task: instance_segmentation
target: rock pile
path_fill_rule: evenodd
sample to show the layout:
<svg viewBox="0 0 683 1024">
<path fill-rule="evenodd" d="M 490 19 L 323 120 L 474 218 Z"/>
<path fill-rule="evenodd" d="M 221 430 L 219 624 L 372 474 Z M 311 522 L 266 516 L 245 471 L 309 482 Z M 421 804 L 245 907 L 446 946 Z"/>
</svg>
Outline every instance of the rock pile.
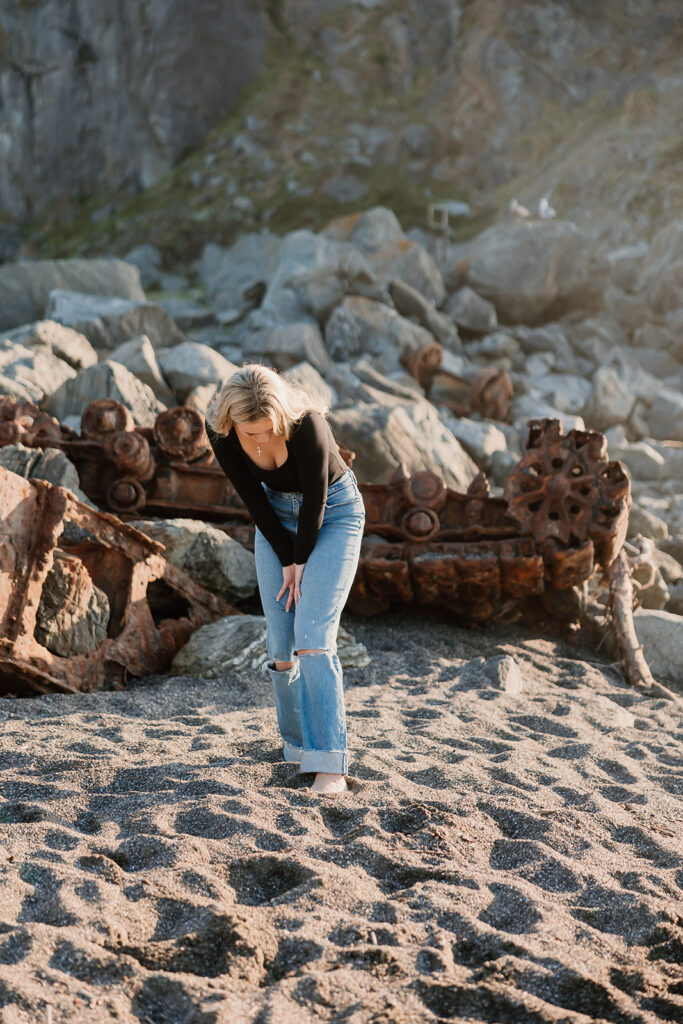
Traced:
<svg viewBox="0 0 683 1024">
<path fill-rule="evenodd" d="M 525 446 L 528 418 L 551 417 L 562 421 L 565 431 L 575 427 L 607 431 L 610 457 L 622 459 L 632 475 L 635 501 L 629 535 L 653 539 L 656 570 L 639 594 L 645 609 L 665 613 L 651 629 L 643 611 L 643 637 L 680 636 L 683 576 L 683 344 L 682 221 L 670 225 L 652 239 L 607 253 L 574 224 L 560 220 L 502 224 L 449 251 L 439 264 L 419 241 L 405 235 L 393 211 L 379 207 L 334 221 L 319 233 L 299 229 L 281 238 L 266 232 L 243 236 L 230 249 L 208 244 L 195 267 L 182 269 L 199 275 L 206 295 L 204 305 L 147 301 L 141 282 L 138 251 L 125 260 L 75 260 L 20 262 L 0 266 L 0 393 L 30 399 L 76 428 L 85 407 L 95 398 L 115 396 L 143 427 L 162 409 L 180 403 L 205 411 L 214 389 L 243 361 L 264 361 L 325 395 L 335 437 L 356 452 L 354 468 L 361 482 L 386 482 L 397 467 L 436 470 L 451 487 L 463 491 L 482 469 L 498 491 Z M 466 385 L 485 367 L 507 372 L 514 393 L 506 419 L 493 421 L 455 402 L 447 387 L 418 383 L 399 362 L 402 351 L 442 345 L 444 368 Z M 216 538 L 202 537 L 201 526 L 168 522 L 157 527 L 174 539 L 186 569 L 188 551 L 215 551 Z M 238 595 L 253 589 L 252 568 L 225 549 L 225 570 L 217 568 L 216 586 Z M 658 662 L 669 679 L 676 674 L 676 642 Z M 142 268 L 159 268 L 162 254 L 146 245 Z"/>
</svg>

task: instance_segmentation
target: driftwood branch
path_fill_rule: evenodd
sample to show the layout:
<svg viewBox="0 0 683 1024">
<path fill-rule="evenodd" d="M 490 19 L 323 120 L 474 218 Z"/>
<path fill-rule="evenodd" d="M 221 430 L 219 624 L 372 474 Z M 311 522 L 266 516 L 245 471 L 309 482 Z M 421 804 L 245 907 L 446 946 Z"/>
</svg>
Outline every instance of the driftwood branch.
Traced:
<svg viewBox="0 0 683 1024">
<path fill-rule="evenodd" d="M 683 704 L 681 696 L 654 680 L 638 640 L 633 619 L 633 589 L 630 572 L 629 562 L 623 548 L 613 562 L 609 571 L 610 608 L 617 641 L 627 679 L 634 686 L 653 696 L 660 696 Z"/>
</svg>

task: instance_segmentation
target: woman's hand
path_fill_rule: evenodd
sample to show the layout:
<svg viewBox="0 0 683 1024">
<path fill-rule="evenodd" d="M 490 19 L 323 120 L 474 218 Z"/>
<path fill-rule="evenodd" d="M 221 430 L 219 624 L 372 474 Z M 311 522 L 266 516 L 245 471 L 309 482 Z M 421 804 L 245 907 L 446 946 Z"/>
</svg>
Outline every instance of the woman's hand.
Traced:
<svg viewBox="0 0 683 1024">
<path fill-rule="evenodd" d="M 276 598 L 278 602 L 285 592 L 288 591 L 286 607 L 287 612 L 290 610 L 293 599 L 296 605 L 295 588 L 295 571 L 296 567 L 293 563 L 282 567 L 283 577 L 283 584 Z"/>
<path fill-rule="evenodd" d="M 301 597 L 301 583 L 306 563 L 298 564 L 294 563 L 295 574 L 294 572 L 294 594 L 295 606 L 298 605 L 298 601 Z"/>
</svg>

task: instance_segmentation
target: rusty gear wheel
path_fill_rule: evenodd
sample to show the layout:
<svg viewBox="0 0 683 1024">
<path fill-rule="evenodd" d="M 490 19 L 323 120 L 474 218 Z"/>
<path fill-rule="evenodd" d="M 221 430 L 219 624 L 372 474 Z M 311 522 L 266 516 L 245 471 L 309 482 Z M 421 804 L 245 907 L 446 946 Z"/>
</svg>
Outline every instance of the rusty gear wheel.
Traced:
<svg viewBox="0 0 683 1024">
<path fill-rule="evenodd" d="M 507 479 L 504 490 L 510 516 L 541 545 L 552 538 L 567 546 L 580 544 L 590 539 L 607 546 L 598 559 L 604 563 L 617 543 L 623 542 L 623 533 L 628 515 L 629 479 L 621 464 L 608 462 L 604 435 L 597 432 L 572 430 L 565 436 L 558 420 L 531 420 L 526 453 Z"/>
</svg>

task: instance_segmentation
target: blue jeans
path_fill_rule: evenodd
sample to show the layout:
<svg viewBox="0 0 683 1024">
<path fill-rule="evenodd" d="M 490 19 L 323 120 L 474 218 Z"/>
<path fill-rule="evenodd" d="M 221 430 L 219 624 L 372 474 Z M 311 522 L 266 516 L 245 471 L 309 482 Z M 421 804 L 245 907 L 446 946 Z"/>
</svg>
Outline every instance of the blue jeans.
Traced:
<svg viewBox="0 0 683 1024">
<path fill-rule="evenodd" d="M 291 670 L 277 671 L 273 663 L 267 665 L 275 693 L 277 720 L 283 742 L 284 760 L 300 763 L 300 771 L 346 774 L 348 761 L 342 669 L 336 651 L 336 640 L 341 613 L 352 585 L 359 559 L 365 516 L 363 502 L 354 473 L 350 470 L 329 488 L 321 528 L 304 570 L 298 606 L 286 611 L 287 592 L 279 601 L 275 599 L 283 583 L 282 566 L 278 557 L 259 529 L 255 529 L 255 559 L 260 594 L 267 625 L 267 652 L 273 662 L 293 662 Z M 287 530 L 295 536 L 303 495 L 299 492 L 280 492 L 263 485 L 270 503 Z M 293 655 L 300 650 L 315 650 L 323 653 L 303 654 L 295 660 Z"/>
</svg>

